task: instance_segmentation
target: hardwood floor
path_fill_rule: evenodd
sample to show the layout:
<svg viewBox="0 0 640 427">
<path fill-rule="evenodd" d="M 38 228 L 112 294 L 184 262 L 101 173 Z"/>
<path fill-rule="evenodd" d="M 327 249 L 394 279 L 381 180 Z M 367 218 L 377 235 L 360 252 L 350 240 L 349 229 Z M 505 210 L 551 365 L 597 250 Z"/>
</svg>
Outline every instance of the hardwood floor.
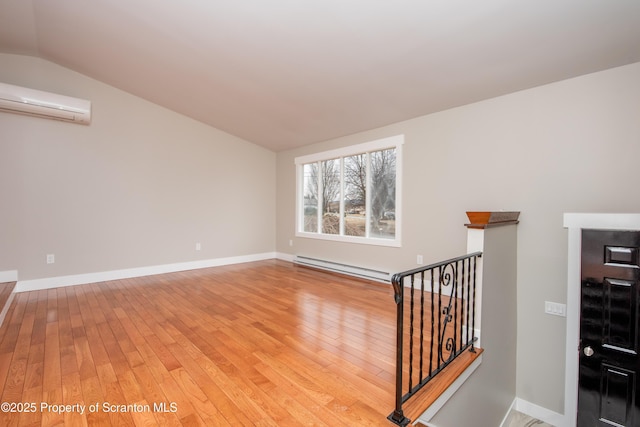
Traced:
<svg viewBox="0 0 640 427">
<path fill-rule="evenodd" d="M 390 426 L 387 417 L 394 404 L 395 310 L 391 286 L 311 270 L 281 261 L 268 261 L 87 285 L 21 293 L 16 295 L 0 332 L 0 368 L 1 400 L 13 406 L 0 412 L 0 424 L 20 426 L 57 425 L 126 426 L 130 425 L 285 426 Z M 64 413 L 49 405 L 70 405 Z"/>
</svg>

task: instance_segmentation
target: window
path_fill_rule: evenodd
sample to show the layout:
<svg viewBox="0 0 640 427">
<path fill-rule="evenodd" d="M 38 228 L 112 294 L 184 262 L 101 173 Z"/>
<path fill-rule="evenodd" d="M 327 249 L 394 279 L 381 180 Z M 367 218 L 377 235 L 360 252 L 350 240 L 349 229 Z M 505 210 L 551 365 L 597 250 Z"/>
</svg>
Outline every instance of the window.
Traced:
<svg viewBox="0 0 640 427">
<path fill-rule="evenodd" d="M 400 246 L 400 199 L 401 153 L 404 136 L 400 135 L 358 145 L 296 158 L 297 178 L 297 235 L 303 237 L 391 246 Z"/>
</svg>

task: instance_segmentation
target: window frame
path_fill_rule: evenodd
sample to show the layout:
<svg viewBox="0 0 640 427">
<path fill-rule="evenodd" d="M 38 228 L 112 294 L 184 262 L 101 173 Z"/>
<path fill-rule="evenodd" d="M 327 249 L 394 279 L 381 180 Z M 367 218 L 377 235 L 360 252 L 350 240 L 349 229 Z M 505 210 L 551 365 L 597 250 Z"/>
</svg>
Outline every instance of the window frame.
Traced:
<svg viewBox="0 0 640 427">
<path fill-rule="evenodd" d="M 401 247 L 402 199 L 402 150 L 405 135 L 401 134 L 372 141 L 336 149 L 295 157 L 296 175 L 296 201 L 295 214 L 296 222 L 295 227 L 296 231 L 295 236 L 299 237 L 331 241 L 394 247 Z M 358 236 L 344 235 L 344 221 L 340 220 L 340 234 L 330 234 L 304 231 L 304 165 L 306 164 L 344 158 L 366 153 L 368 158 L 372 152 L 381 151 L 387 149 L 396 149 L 395 204 L 395 235 L 394 239 L 368 236 L 370 231 L 369 218 L 366 219 L 366 236 Z M 341 212 L 344 212 L 344 182 L 341 178 L 341 195 L 340 200 Z M 370 179 L 369 169 L 371 161 L 367 161 L 367 180 Z M 344 170 L 344 161 L 340 161 L 340 168 Z M 368 200 L 367 201 L 367 211 L 371 208 Z M 367 192 L 367 200 L 371 197 L 370 192 Z M 321 215 L 319 208 L 317 215 Z"/>
</svg>

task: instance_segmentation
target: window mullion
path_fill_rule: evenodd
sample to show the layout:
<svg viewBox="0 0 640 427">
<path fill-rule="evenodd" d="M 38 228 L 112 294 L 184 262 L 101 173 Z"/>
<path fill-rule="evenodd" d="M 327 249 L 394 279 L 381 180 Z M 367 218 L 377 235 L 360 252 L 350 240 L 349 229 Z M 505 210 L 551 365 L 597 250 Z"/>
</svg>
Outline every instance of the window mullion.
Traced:
<svg viewBox="0 0 640 427">
<path fill-rule="evenodd" d="M 322 208 L 324 203 L 323 196 L 324 192 L 323 183 L 323 179 L 322 162 L 318 160 L 317 165 L 318 174 L 317 175 L 318 200 L 317 213 L 317 231 L 320 235 L 322 232 L 322 225 L 323 215 Z"/>
<path fill-rule="evenodd" d="M 369 238 L 371 234 L 371 220 L 371 180 L 371 156 L 368 151 L 365 155 L 365 215 L 365 237 Z"/>
<path fill-rule="evenodd" d="M 340 203 L 339 208 L 339 235 L 344 236 L 345 234 L 345 224 L 346 218 L 345 213 L 344 194 L 345 190 L 344 167 L 344 158 L 340 158 L 340 194 L 339 199 Z"/>
<path fill-rule="evenodd" d="M 304 165 L 298 165 L 296 168 L 296 180 L 297 192 L 299 200 L 297 204 L 298 205 L 297 220 L 297 229 L 300 233 L 305 231 L 305 192 Z"/>
</svg>

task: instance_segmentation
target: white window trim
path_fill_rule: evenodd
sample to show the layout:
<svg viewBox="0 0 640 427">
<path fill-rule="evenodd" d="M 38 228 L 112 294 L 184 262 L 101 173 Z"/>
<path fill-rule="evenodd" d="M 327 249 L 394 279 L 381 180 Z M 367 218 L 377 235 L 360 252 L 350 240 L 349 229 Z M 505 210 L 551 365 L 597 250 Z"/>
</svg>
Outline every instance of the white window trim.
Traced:
<svg viewBox="0 0 640 427">
<path fill-rule="evenodd" d="M 296 172 L 296 210 L 295 214 L 296 222 L 296 237 L 300 237 L 323 240 L 352 243 L 396 247 L 401 247 L 402 201 L 402 147 L 404 143 L 404 135 L 398 135 L 364 143 L 327 151 L 301 156 L 295 158 Z M 395 210 L 396 222 L 394 239 L 387 239 L 371 237 L 349 236 L 306 232 L 301 230 L 301 226 L 304 222 L 303 193 L 303 168 L 304 164 L 350 156 L 377 151 L 390 148 L 396 148 L 396 206 Z M 345 189 L 341 188 L 341 205 L 344 203 L 342 193 Z M 367 220 L 366 226 L 368 230 L 369 225 Z"/>
</svg>

